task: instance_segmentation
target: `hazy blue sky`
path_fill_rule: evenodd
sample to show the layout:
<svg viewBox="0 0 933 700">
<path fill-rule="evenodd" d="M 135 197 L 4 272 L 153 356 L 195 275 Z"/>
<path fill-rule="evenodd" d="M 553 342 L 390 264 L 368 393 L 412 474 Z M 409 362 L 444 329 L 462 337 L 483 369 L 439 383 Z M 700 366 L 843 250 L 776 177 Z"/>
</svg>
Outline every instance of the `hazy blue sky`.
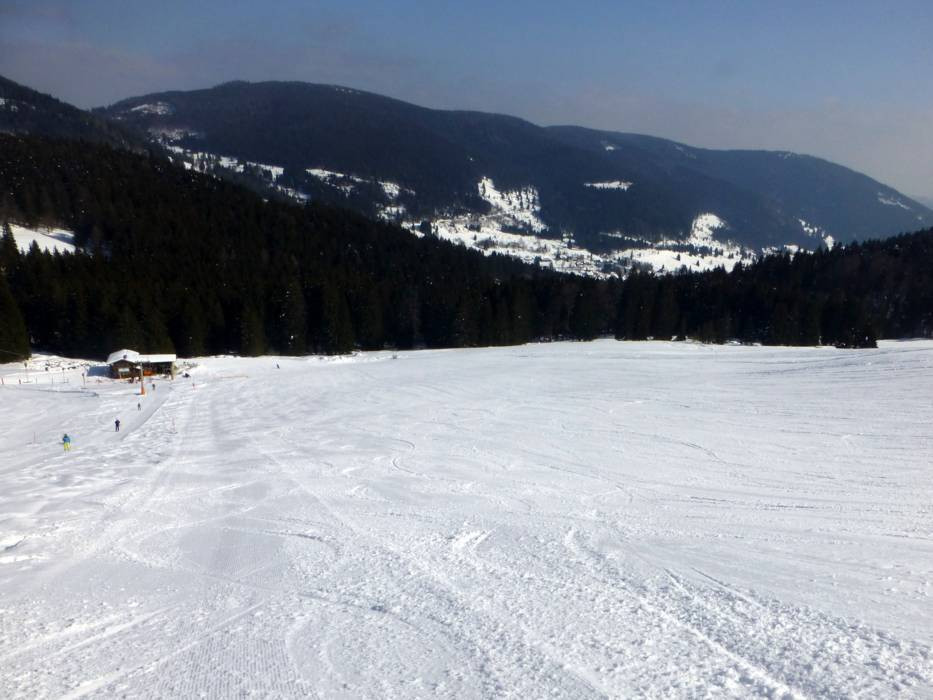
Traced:
<svg viewBox="0 0 933 700">
<path fill-rule="evenodd" d="M 204 87 L 232 79 L 283 79 L 344 84 L 439 108 L 465 108 L 514 114 L 541 124 L 566 123 L 658 135 L 700 146 L 783 149 L 815 154 L 858 169 L 911 194 L 933 196 L 933 0 L 818 1 L 565 2 L 510 0 L 446 3 L 437 1 L 183 0 L 0 0 L 0 74 L 85 108 L 152 91 Z"/>
</svg>

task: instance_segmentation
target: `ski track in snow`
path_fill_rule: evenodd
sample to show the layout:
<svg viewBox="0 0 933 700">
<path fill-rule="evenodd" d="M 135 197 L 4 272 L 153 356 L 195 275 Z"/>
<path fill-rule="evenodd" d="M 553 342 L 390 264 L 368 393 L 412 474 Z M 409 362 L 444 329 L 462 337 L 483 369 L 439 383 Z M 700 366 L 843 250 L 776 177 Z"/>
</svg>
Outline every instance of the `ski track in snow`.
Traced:
<svg viewBox="0 0 933 700">
<path fill-rule="evenodd" d="M 187 380 L 161 381 L 143 398 L 129 385 L 93 380 L 81 389 L 80 369 L 62 369 L 57 384 L 17 383 L 21 366 L 0 365 L 0 614 L 0 695 L 7 697 L 450 697 L 929 697 L 933 692 L 933 404 L 933 341 L 885 343 L 877 350 L 755 348 L 600 341 L 491 349 L 360 354 L 351 358 L 205 358 Z M 76 440 L 69 454 L 56 442 L 65 430 Z"/>
</svg>

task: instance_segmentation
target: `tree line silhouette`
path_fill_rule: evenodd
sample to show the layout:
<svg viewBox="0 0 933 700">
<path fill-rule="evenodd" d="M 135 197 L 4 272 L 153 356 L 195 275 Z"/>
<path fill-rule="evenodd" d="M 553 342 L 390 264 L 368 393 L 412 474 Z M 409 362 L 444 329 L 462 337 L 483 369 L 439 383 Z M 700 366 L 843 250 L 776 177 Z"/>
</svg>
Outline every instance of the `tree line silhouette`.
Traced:
<svg viewBox="0 0 933 700">
<path fill-rule="evenodd" d="M 182 355 L 343 353 L 356 349 L 483 346 L 613 335 L 619 339 L 691 338 L 707 342 L 739 341 L 772 344 L 832 344 L 847 347 L 873 346 L 877 337 L 928 336 L 933 332 L 933 230 L 807 254 L 771 256 L 733 270 L 656 276 L 637 272 L 625 279 L 596 280 L 560 274 L 497 255 L 489 256 L 427 236 L 422 237 L 346 210 L 318 204 L 303 206 L 268 199 L 221 179 L 184 170 L 157 154 L 140 155 L 83 142 L 0 134 L 0 220 L 29 226 L 60 225 L 75 231 L 76 253 L 20 252 L 7 225 L 0 240 L 0 348 L 6 361 L 38 349 L 76 357 L 101 358 L 120 346 Z"/>
</svg>

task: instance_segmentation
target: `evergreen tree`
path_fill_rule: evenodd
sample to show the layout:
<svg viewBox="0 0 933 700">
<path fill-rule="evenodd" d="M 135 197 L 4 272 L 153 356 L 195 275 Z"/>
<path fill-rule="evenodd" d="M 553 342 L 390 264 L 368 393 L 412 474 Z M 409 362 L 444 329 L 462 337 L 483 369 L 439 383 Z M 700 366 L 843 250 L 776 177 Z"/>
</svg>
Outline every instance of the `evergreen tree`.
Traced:
<svg viewBox="0 0 933 700">
<path fill-rule="evenodd" d="M 675 335 L 679 326 L 679 307 L 675 298 L 673 285 L 665 284 L 658 295 L 657 310 L 653 320 L 654 324 L 653 336 L 659 339 L 668 340 Z"/>
<path fill-rule="evenodd" d="M 7 362 L 30 358 L 30 346 L 25 324 L 21 313 L 9 289 L 5 275 L 0 272 L 0 356 L 3 362 Z"/>
<path fill-rule="evenodd" d="M 264 355 L 267 351 L 267 344 L 262 321 L 258 312 L 252 304 L 247 304 L 242 310 L 240 318 L 240 329 L 239 346 L 235 349 L 243 355 L 252 356 Z"/>
<path fill-rule="evenodd" d="M 351 352 L 354 348 L 355 342 L 349 309 L 344 294 L 331 286 L 325 286 L 321 294 L 322 310 L 322 351 L 327 354 L 343 354 Z"/>
<path fill-rule="evenodd" d="M 6 273 L 11 274 L 17 267 L 20 261 L 21 256 L 13 235 L 9 222 L 4 222 L 2 229 L 2 236 L 0 236 L 0 273 Z"/>
</svg>

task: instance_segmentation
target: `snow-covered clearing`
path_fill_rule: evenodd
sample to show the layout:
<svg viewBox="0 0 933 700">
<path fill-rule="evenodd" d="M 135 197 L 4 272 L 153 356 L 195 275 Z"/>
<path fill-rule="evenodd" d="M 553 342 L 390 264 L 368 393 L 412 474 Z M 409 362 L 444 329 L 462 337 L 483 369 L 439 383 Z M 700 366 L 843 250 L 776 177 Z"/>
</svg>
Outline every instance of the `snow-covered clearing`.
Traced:
<svg viewBox="0 0 933 700">
<path fill-rule="evenodd" d="M 715 231 L 728 228 L 727 223 L 713 213 L 701 213 L 693 220 L 689 236 L 682 240 L 669 239 L 635 248 L 622 250 L 617 253 L 620 258 L 627 258 L 633 262 L 650 265 L 653 270 L 660 273 L 679 271 L 682 267 L 695 272 L 710 270 L 721 267 L 729 271 L 740 261 L 754 260 L 757 256 L 752 252 L 730 241 L 719 241 L 714 238 Z"/>
<path fill-rule="evenodd" d="M 58 252 L 63 253 L 74 252 L 76 248 L 74 244 L 74 232 L 65 229 L 41 227 L 37 228 L 29 228 L 16 224 L 10 223 L 10 228 L 18 248 L 23 252 L 27 252 L 34 241 L 41 251 Z"/>
<path fill-rule="evenodd" d="M 308 696 L 337 697 L 930 697 L 933 687 L 933 342 L 886 343 L 875 352 L 601 341 L 493 349 L 366 354 L 338 360 L 205 358 L 188 379 L 158 380 L 146 396 L 91 374 L 85 390 L 80 367 L 31 365 L 28 385 L 22 365 L 3 365 L 0 394 L 0 695 L 8 698 L 101 696 L 160 697 Z M 64 430 L 76 441 L 70 454 L 57 442 Z"/>
<path fill-rule="evenodd" d="M 528 186 L 512 190 L 499 190 L 492 179 L 484 176 L 477 185 L 478 194 L 492 206 L 494 213 L 515 224 L 535 232 L 541 232 L 547 229 L 546 225 L 540 218 L 540 201 L 537 189 L 532 186 Z"/>
<path fill-rule="evenodd" d="M 880 203 L 885 205 L 899 207 L 907 210 L 912 209 L 897 197 L 890 197 L 879 191 L 877 198 Z"/>
<path fill-rule="evenodd" d="M 584 187 L 607 190 L 616 190 L 627 191 L 633 183 L 625 181 L 609 181 L 607 182 L 590 182 L 584 183 Z"/>
<path fill-rule="evenodd" d="M 165 102 L 157 102 L 153 103 L 148 103 L 135 106 L 125 111 L 136 112 L 147 115 L 165 116 L 174 113 L 174 109 L 173 106 Z"/>
<path fill-rule="evenodd" d="M 439 238 L 482 251 L 485 255 L 500 254 L 512 256 L 530 264 L 537 264 L 560 271 L 599 277 L 608 276 L 601 271 L 608 260 L 583 248 L 575 247 L 571 238 L 557 240 L 503 231 L 500 224 L 491 217 L 460 217 L 433 221 L 433 231 Z M 416 222 L 405 222 L 404 226 L 417 236 L 422 235 Z"/>
</svg>

